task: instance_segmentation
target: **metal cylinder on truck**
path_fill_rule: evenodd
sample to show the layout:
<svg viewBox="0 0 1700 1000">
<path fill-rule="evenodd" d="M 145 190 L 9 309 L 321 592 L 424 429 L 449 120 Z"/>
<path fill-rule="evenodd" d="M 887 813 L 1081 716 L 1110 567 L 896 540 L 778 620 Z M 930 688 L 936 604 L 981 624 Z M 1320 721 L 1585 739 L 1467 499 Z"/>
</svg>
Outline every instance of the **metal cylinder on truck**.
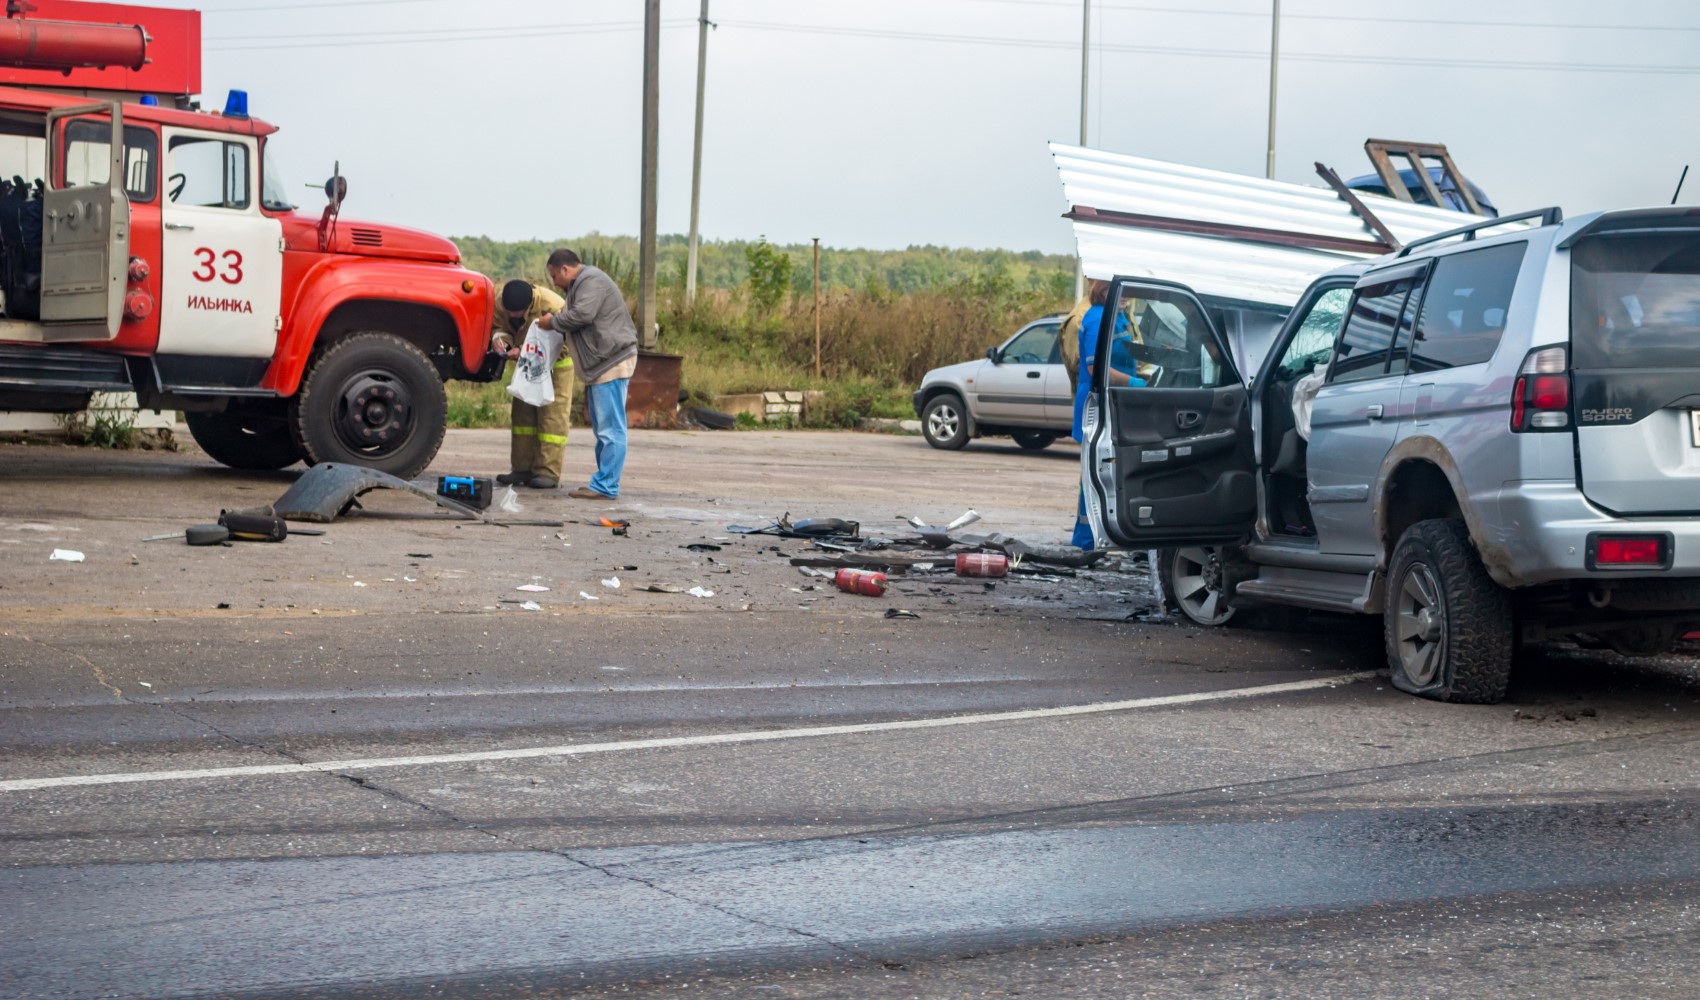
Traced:
<svg viewBox="0 0 1700 1000">
<path fill-rule="evenodd" d="M 23 69 L 68 70 L 79 68 L 116 67 L 138 70 L 147 62 L 148 35 L 140 25 L 80 23 L 8 16 L 0 24 L 0 64 Z"/>
</svg>

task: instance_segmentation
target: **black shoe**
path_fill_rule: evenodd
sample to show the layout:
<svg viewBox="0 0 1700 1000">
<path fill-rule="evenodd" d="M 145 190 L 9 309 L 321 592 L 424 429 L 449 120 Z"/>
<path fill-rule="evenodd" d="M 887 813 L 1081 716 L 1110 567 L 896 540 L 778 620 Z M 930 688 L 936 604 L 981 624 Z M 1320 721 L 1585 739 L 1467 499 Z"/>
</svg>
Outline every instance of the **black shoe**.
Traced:
<svg viewBox="0 0 1700 1000">
<path fill-rule="evenodd" d="M 501 485 L 525 485 L 531 482 L 534 476 L 528 471 L 514 471 L 508 473 L 497 475 L 496 482 Z"/>
<path fill-rule="evenodd" d="M 532 488 L 542 490 L 546 489 L 550 490 L 558 488 L 558 480 L 554 478 L 546 476 L 532 476 L 525 484 Z"/>
</svg>

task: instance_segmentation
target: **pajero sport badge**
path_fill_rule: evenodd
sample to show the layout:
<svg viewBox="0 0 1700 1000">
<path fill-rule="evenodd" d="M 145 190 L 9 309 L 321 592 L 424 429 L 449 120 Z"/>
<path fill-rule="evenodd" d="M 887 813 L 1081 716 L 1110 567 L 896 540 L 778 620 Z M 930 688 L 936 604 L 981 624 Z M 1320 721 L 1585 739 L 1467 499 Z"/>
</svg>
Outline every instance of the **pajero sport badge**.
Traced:
<svg viewBox="0 0 1700 1000">
<path fill-rule="evenodd" d="M 1635 418 L 1633 409 L 1628 407 L 1611 407 L 1607 408 L 1585 408 L 1581 410 L 1580 423 L 1591 424 L 1625 422 L 1633 422 Z"/>
</svg>

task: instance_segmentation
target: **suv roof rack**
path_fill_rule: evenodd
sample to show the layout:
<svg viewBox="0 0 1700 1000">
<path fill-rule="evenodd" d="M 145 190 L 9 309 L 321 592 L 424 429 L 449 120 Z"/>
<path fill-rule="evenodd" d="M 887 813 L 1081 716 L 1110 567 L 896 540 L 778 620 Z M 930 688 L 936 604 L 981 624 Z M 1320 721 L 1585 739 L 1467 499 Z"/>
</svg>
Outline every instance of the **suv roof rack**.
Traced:
<svg viewBox="0 0 1700 1000">
<path fill-rule="evenodd" d="M 1479 222 L 1412 240 L 1406 244 L 1395 253 L 1395 257 L 1405 257 L 1412 249 L 1456 237 L 1463 237 L 1466 241 L 1473 240 L 1479 231 L 1518 221 L 1539 218 L 1542 226 L 1556 225 L 1564 220 L 1561 207 L 1553 206 L 1542 209 L 1537 209 L 1511 215 L 1485 219 Z"/>
</svg>

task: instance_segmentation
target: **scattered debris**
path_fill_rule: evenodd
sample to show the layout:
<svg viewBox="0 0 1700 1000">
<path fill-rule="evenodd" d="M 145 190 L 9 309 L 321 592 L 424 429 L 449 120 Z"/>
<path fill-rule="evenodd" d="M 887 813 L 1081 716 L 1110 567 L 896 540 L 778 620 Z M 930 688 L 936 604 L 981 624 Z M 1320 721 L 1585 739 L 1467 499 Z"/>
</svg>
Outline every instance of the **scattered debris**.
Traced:
<svg viewBox="0 0 1700 1000">
<path fill-rule="evenodd" d="M 909 619 L 919 619 L 921 616 L 915 612 L 905 609 L 890 608 L 886 610 L 884 617 L 888 619 L 904 618 Z"/>
<path fill-rule="evenodd" d="M 792 522 L 788 511 L 765 526 L 757 527 L 738 525 L 728 525 L 726 530 L 735 534 L 752 535 L 756 534 L 792 538 L 833 538 L 856 539 L 860 537 L 860 522 L 836 518 L 814 518 Z"/>
<path fill-rule="evenodd" d="M 644 592 L 663 593 L 682 593 L 684 589 L 674 585 L 659 583 L 650 583 L 639 589 Z"/>
<path fill-rule="evenodd" d="M 229 545 L 230 534 L 228 529 L 221 525 L 214 524 L 193 525 L 184 531 L 183 536 L 187 544 L 193 546 L 203 546 L 224 544 Z"/>
<path fill-rule="evenodd" d="M 600 598 L 585 591 L 580 591 L 579 596 L 583 599 L 595 601 L 600 599 Z"/>
<path fill-rule="evenodd" d="M 540 611 L 543 609 L 536 601 L 528 600 L 519 605 L 523 610 L 532 611 Z"/>
<path fill-rule="evenodd" d="M 462 515 L 477 520 L 486 520 L 480 511 L 452 499 L 437 496 L 433 488 L 410 482 L 374 469 L 338 463 L 320 463 L 305 471 L 273 506 L 277 514 L 287 520 L 327 523 L 359 506 L 357 498 L 365 493 L 382 488 L 396 489 L 415 494 Z"/>
<path fill-rule="evenodd" d="M 621 582 L 617 575 L 613 577 L 604 579 L 600 581 L 604 587 L 612 589 L 619 589 L 621 586 Z"/>
<path fill-rule="evenodd" d="M 709 598 L 715 596 L 715 592 L 704 588 L 700 586 L 694 586 L 685 592 L 699 598 Z"/>
<path fill-rule="evenodd" d="M 495 484 L 493 479 L 481 477 L 459 476 L 440 476 L 437 483 L 437 495 L 448 498 L 480 510 L 488 509 L 492 502 L 492 496 Z"/>
<path fill-rule="evenodd" d="M 288 536 L 289 530 L 284 519 L 278 515 L 271 506 L 258 508 L 221 510 L 217 523 L 228 530 L 230 539 L 240 541 L 281 542 Z"/>
<path fill-rule="evenodd" d="M 406 553 L 407 558 L 424 559 L 434 558 L 433 557 L 432 553 Z"/>
<path fill-rule="evenodd" d="M 630 521 L 625 519 L 613 519 L 603 516 L 598 519 L 601 526 L 610 528 L 613 535 L 629 537 Z"/>
<path fill-rule="evenodd" d="M 505 513 L 522 513 L 522 506 L 519 501 L 517 494 L 513 487 L 509 486 L 504 491 L 496 503 L 497 509 Z"/>
<path fill-rule="evenodd" d="M 959 553 L 955 560 L 955 574 L 964 577 L 985 577 L 1000 578 L 1008 574 L 1011 562 L 1007 556 L 997 553 Z"/>
<path fill-rule="evenodd" d="M 515 587 L 516 591 L 532 593 L 538 593 L 547 592 L 551 589 L 546 586 L 535 584 L 526 584 Z"/>
<path fill-rule="evenodd" d="M 80 551 L 74 550 L 55 548 L 50 555 L 50 561 L 83 562 L 85 558 L 84 553 Z"/>
<path fill-rule="evenodd" d="M 888 586 L 888 579 L 885 573 L 877 572 L 862 569 L 846 568 L 839 570 L 835 577 L 835 584 L 840 591 L 867 596 L 883 596 Z"/>
<path fill-rule="evenodd" d="M 973 509 L 970 509 L 955 519 L 945 526 L 945 531 L 954 531 L 973 523 L 981 520 L 981 515 Z"/>
<path fill-rule="evenodd" d="M 723 546 L 717 544 L 705 543 L 691 543 L 682 547 L 688 550 L 695 552 L 715 552 L 722 551 Z"/>
</svg>

